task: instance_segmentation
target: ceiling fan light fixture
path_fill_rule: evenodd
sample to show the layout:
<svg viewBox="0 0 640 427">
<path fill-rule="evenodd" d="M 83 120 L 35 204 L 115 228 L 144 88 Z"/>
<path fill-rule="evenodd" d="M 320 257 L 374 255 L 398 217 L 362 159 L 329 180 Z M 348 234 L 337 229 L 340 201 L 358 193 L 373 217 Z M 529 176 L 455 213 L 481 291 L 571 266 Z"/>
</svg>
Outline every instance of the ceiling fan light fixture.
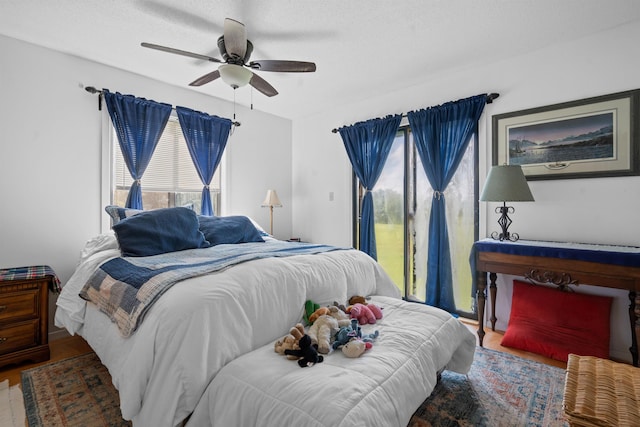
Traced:
<svg viewBox="0 0 640 427">
<path fill-rule="evenodd" d="M 243 67 L 243 66 L 232 64 L 224 64 L 219 66 L 218 70 L 223 81 L 235 89 L 247 85 L 250 81 L 253 75 L 252 71 Z"/>
</svg>

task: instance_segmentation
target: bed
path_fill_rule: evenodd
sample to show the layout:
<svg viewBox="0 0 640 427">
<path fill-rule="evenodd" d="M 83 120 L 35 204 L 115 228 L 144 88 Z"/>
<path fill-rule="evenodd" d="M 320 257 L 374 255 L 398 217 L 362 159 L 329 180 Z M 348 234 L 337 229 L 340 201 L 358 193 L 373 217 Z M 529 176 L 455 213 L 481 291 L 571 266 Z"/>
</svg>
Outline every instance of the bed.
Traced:
<svg viewBox="0 0 640 427">
<path fill-rule="evenodd" d="M 55 324 L 85 338 L 107 368 L 120 395 L 122 415 L 136 426 L 277 425 L 403 426 L 436 385 L 437 374 L 445 368 L 466 374 L 474 357 L 475 337 L 460 321 L 439 309 L 401 300 L 398 289 L 378 263 L 362 252 L 353 249 L 277 241 L 258 229 L 263 241 L 228 243 L 143 256 L 127 256 L 119 231 L 106 232 L 86 242 L 76 269 L 58 297 Z M 377 324 L 364 327 L 365 331 L 380 331 L 371 349 L 357 359 L 346 358 L 338 350 L 326 355 L 323 362 L 306 369 L 274 352 L 273 344 L 302 319 L 307 299 L 322 304 L 347 301 L 352 295 L 366 295 L 383 309 L 384 316 Z M 158 282 L 158 277 L 171 276 L 170 285 L 158 292 L 153 303 L 133 320 L 121 321 L 119 309 L 110 311 L 87 301 L 91 286 L 112 305 L 116 293 L 112 287 L 107 293 L 101 288 L 118 274 L 129 274 L 130 263 L 140 271 L 163 270 L 146 282 Z M 216 260 L 217 268 L 205 267 L 204 259 Z M 174 272 L 190 270 L 185 276 Z M 129 218 L 121 222 L 130 225 Z"/>
</svg>

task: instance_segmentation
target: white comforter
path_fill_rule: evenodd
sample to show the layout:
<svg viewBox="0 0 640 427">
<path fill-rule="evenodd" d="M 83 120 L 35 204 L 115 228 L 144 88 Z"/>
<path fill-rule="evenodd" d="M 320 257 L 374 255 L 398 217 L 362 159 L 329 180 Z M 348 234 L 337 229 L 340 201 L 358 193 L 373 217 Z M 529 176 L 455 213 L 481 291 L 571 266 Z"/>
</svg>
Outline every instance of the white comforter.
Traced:
<svg viewBox="0 0 640 427">
<path fill-rule="evenodd" d="M 274 342 L 302 318 L 304 302 L 309 299 L 322 304 L 346 300 L 353 295 L 382 295 L 399 299 L 399 291 L 379 265 L 366 254 L 355 250 L 341 250 L 319 254 L 257 260 L 237 265 L 226 270 L 180 282 L 167 291 L 149 311 L 138 330 L 129 338 L 122 338 L 117 329 L 104 314 L 78 297 L 78 293 L 92 272 L 103 262 L 119 255 L 114 233 L 107 233 L 88 242 L 75 273 L 65 285 L 59 298 L 55 319 L 56 325 L 83 336 L 92 347 L 108 369 L 120 394 L 122 415 L 126 419 L 133 420 L 134 426 L 172 427 L 178 425 L 193 411 L 208 385 L 221 368 L 239 356 Z"/>
<path fill-rule="evenodd" d="M 475 348 L 475 337 L 460 321 L 444 311 L 428 306 L 386 297 L 373 297 L 371 301 L 384 308 L 384 317 L 374 325 L 365 325 L 363 333 L 369 333 L 376 329 L 381 333 L 371 348 L 358 358 L 346 358 L 339 349 L 324 357 L 324 361 L 309 368 L 300 368 L 296 363 L 274 353 L 273 346 L 269 345 L 239 357 L 224 367 L 215 377 L 189 421 L 186 427 L 221 426 L 251 426 L 270 427 L 293 426 L 318 427 L 379 427 L 406 426 L 415 410 L 432 392 L 437 380 L 437 373 L 445 369 L 467 374 L 472 362 Z"/>
</svg>

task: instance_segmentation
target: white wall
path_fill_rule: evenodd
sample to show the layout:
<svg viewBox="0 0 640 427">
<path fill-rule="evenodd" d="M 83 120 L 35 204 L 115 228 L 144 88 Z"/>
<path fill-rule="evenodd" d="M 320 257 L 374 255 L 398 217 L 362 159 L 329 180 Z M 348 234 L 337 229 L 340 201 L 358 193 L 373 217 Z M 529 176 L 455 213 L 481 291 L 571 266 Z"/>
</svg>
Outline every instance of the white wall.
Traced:
<svg viewBox="0 0 640 427">
<path fill-rule="evenodd" d="M 309 240 L 341 245 L 351 245 L 351 169 L 339 135 L 331 133 L 331 129 L 359 121 L 431 106 L 481 93 L 498 92 L 501 98 L 486 106 L 480 125 L 480 176 L 484 177 L 491 165 L 491 115 L 640 88 L 640 57 L 636 54 L 640 31 L 640 23 L 633 23 L 592 37 L 520 55 L 504 61 L 447 73 L 417 87 L 377 96 L 373 90 L 371 98 L 358 104 L 343 105 L 337 98 L 331 111 L 293 121 L 293 233 Z M 537 181 L 529 182 L 536 203 L 516 203 L 511 230 L 519 233 L 522 239 L 569 241 L 640 246 L 640 176 L 614 178 Z M 616 296 L 612 318 L 612 357 L 629 360 L 630 332 L 626 310 L 628 303 L 626 292 L 597 289 Z M 501 277 L 499 281 L 498 329 L 504 330 L 508 319 L 511 277 Z M 497 229 L 494 203 L 481 205 L 481 237 Z M 334 201 L 329 201 L 328 192 L 335 192 Z M 585 292 L 594 291 L 586 287 L 580 287 Z"/>
<path fill-rule="evenodd" d="M 233 118 L 233 104 L 185 89 L 156 82 L 140 76 L 0 36 L 0 52 L 3 56 L 0 72 L 0 234 L 2 241 L 0 248 L 0 268 L 40 264 L 51 265 L 64 283 L 71 276 L 85 241 L 100 232 L 102 205 L 100 200 L 101 148 L 101 121 L 97 97 L 85 91 L 83 86 L 93 86 L 187 107 L 224 117 Z M 268 229 L 268 209 L 259 207 L 268 188 L 276 188 L 284 206 L 276 211 L 274 227 L 276 236 L 285 238 L 291 236 L 291 121 L 237 106 L 236 117 L 242 124 L 229 139 L 226 151 L 226 191 L 223 202 L 223 214 L 241 213 L 251 216 Z M 55 308 L 52 297 L 51 311 Z"/>
</svg>

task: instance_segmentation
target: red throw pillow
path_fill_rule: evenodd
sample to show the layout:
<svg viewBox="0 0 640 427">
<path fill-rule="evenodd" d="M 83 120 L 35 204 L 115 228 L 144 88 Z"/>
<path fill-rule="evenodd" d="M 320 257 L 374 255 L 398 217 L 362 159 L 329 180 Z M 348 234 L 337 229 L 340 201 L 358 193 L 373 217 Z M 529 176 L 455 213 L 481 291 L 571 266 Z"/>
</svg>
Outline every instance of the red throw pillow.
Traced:
<svg viewBox="0 0 640 427">
<path fill-rule="evenodd" d="M 554 288 L 514 280 L 514 284 L 510 319 L 501 345 L 528 351 L 566 362 L 570 353 L 609 359 L 611 297 L 591 295 L 572 292 L 564 292 Z"/>
</svg>

